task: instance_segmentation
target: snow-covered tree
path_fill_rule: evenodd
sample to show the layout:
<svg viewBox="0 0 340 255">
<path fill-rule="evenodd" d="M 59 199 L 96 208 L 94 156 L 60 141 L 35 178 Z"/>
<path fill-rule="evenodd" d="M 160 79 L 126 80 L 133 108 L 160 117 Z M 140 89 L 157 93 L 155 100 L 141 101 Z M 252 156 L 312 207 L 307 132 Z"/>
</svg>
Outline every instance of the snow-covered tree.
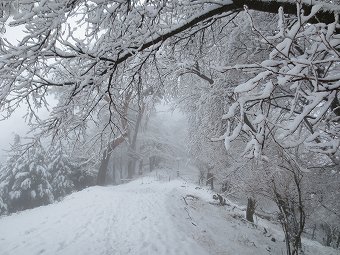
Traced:
<svg viewBox="0 0 340 255">
<path fill-rule="evenodd" d="M 145 165 L 148 165 L 150 172 L 156 168 L 162 168 L 177 169 L 177 160 L 184 161 L 186 153 L 182 143 L 185 139 L 186 135 L 186 129 L 187 123 L 180 118 L 171 120 L 168 119 L 170 114 L 170 112 L 164 115 L 162 112 L 155 112 L 149 119 L 147 124 L 144 128 L 139 139 L 139 150 Z"/>
<path fill-rule="evenodd" d="M 7 202 L 5 196 L 5 189 L 6 185 L 5 184 L 2 180 L 1 172 L 2 174 L 4 171 L 4 169 L 1 165 L 0 170 L 0 215 L 6 214 L 8 211 L 8 207 Z"/>
<path fill-rule="evenodd" d="M 287 148 L 295 147 L 302 144 L 310 150 L 325 154 L 337 164 L 339 164 L 339 148 L 340 144 L 339 129 L 339 73 L 340 69 L 339 60 L 340 39 L 337 31 L 339 24 L 338 15 L 335 15 L 334 22 L 328 25 L 323 23 L 312 24 L 308 23 L 322 7 L 316 5 L 307 16 L 303 13 L 301 4 L 297 4 L 297 19 L 287 22 L 281 7 L 279 11 L 279 31 L 275 36 L 267 37 L 263 35 L 263 40 L 273 47 L 267 60 L 254 64 L 238 66 L 236 68 L 250 69 L 255 73 L 254 77 L 239 85 L 234 90 L 233 103 L 223 118 L 228 121 L 228 128 L 223 137 L 226 147 L 230 148 L 230 142 L 242 133 L 247 134 L 249 141 L 243 154 L 249 157 L 261 156 L 263 147 L 269 137 L 273 137 L 276 142 Z M 257 30 L 256 26 L 253 22 L 253 28 Z M 225 67 L 226 71 L 231 67 Z"/>
<path fill-rule="evenodd" d="M 71 161 L 69 156 L 67 155 L 67 151 L 64 147 L 61 142 L 59 142 L 49 150 L 48 165 L 48 172 L 52 175 L 51 182 L 53 193 L 55 199 L 59 199 L 72 192 L 75 188 L 72 178 L 74 174 L 76 168 Z"/>
<path fill-rule="evenodd" d="M 0 193 L 2 204 L 2 209 L 1 214 L 3 214 L 7 213 L 10 209 L 10 198 L 9 193 L 10 185 L 12 185 L 13 184 L 14 174 L 13 170 L 18 162 L 20 161 L 21 154 L 20 151 L 21 143 L 21 139 L 19 135 L 15 135 L 13 145 L 11 145 L 11 149 L 8 156 L 1 169 L 0 174 Z"/>
<path fill-rule="evenodd" d="M 180 59 L 176 62 L 184 62 L 178 72 L 179 78 L 176 86 L 177 92 L 175 95 L 176 101 L 181 109 L 187 114 L 189 123 L 189 136 L 188 143 L 191 155 L 196 159 L 198 165 L 205 174 L 208 170 L 213 173 L 218 184 L 225 185 L 235 179 L 233 173 L 235 169 L 239 169 L 243 163 L 246 165 L 246 161 L 240 162 L 239 157 L 240 151 L 239 147 L 244 146 L 244 142 L 240 138 L 233 146 L 233 151 L 226 152 L 223 143 L 213 142 L 213 138 L 218 134 L 226 132 L 226 121 L 221 121 L 221 117 L 228 108 L 232 101 L 232 92 L 238 82 L 245 81 L 250 78 L 250 74 L 243 74 L 241 70 L 234 70 L 226 74 L 219 72 L 221 65 L 249 64 L 258 61 L 262 61 L 269 52 L 269 47 L 265 43 L 261 42 L 258 34 L 253 32 L 247 16 L 244 14 L 233 19 L 233 27 L 228 27 L 222 22 L 217 22 L 213 29 L 221 32 L 217 33 L 207 32 L 196 35 L 200 39 L 191 43 L 187 50 L 177 55 L 172 54 L 171 57 Z M 258 13 L 254 13 L 256 21 L 261 27 L 265 27 L 268 32 L 275 29 L 273 19 L 274 15 Z M 206 44 L 202 43 L 201 37 L 205 38 Z M 190 62 L 194 63 L 190 66 Z"/>
<path fill-rule="evenodd" d="M 306 191 L 309 196 L 307 201 L 308 207 L 312 209 L 307 211 L 310 219 L 306 222 L 307 232 L 310 237 L 318 241 L 324 245 L 331 246 L 338 248 L 340 247 L 340 217 L 339 213 L 340 209 L 340 203 L 338 198 L 340 193 L 340 176 L 338 167 L 335 165 L 326 165 L 314 164 L 309 173 L 305 175 L 309 184 Z M 318 158 L 314 153 L 314 158 L 310 157 L 314 163 Z"/>
<path fill-rule="evenodd" d="M 170 46 L 193 39 L 197 33 L 208 31 L 219 21 L 223 23 L 220 27 L 227 26 L 236 15 L 244 10 L 244 4 L 250 9 L 275 13 L 281 4 L 286 9 L 286 13 L 296 14 L 296 1 L 252 1 L 248 0 L 238 1 L 221 1 L 217 2 L 205 1 L 122 1 L 107 0 L 101 1 L 76 1 L 72 0 L 48 1 L 33 0 L 33 1 L 18 1 L 23 6 L 14 17 L 11 26 L 25 25 L 26 35 L 18 45 L 12 45 L 2 38 L 0 45 L 0 100 L 0 109 L 10 115 L 21 102 L 27 103 L 30 121 L 37 119 L 43 134 L 59 135 L 79 130 L 97 123 L 97 115 L 104 111 L 108 112 L 111 116 L 105 128 L 117 134 L 121 128 L 117 116 L 124 115 L 124 104 L 129 93 L 140 94 L 142 90 L 138 77 L 145 75 L 144 67 L 151 66 L 148 72 L 159 73 L 157 66 L 158 52 L 162 46 Z M 338 14 L 339 7 L 329 4 L 324 4 L 314 9 L 308 21 L 314 23 L 318 21 L 328 24 L 334 22 L 334 16 L 329 14 Z M 46 97 L 54 91 L 59 91 L 58 99 L 59 103 L 50 113 L 49 119 L 40 120 L 35 109 L 48 105 Z M 303 1 L 302 6 L 308 13 L 317 2 Z M 220 30 L 214 30 L 217 35 Z M 185 51 L 186 44 L 182 43 Z M 126 130 L 120 130 L 122 134 Z"/>
<path fill-rule="evenodd" d="M 1 186 L 3 187 L 3 197 L 8 206 L 8 211 L 13 212 L 51 203 L 54 199 L 52 192 L 52 188 L 50 184 L 51 176 L 48 171 L 45 159 L 45 152 L 42 146 L 38 143 L 24 151 L 20 144 L 16 143 L 12 149 L 13 153 L 6 162 L 4 167 L 4 171 L 1 182 Z"/>
</svg>

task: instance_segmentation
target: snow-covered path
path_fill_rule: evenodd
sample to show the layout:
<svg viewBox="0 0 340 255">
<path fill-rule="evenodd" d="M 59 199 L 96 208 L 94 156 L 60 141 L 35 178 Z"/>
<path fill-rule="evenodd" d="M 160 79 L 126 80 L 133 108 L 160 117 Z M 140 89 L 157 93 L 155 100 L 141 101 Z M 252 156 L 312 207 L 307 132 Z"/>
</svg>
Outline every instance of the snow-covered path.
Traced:
<svg viewBox="0 0 340 255">
<path fill-rule="evenodd" d="M 0 255 L 36 255 L 40 254 L 51 255 L 124 255 L 128 254 L 135 255 L 143 254 L 148 255 L 185 255 L 218 254 L 231 255 L 280 254 L 284 254 L 284 245 L 282 241 L 272 242 L 269 237 L 263 235 L 263 228 L 256 228 L 241 220 L 242 216 L 239 212 L 234 212 L 235 206 L 221 207 L 208 203 L 212 201 L 212 192 L 178 180 L 172 181 L 160 181 L 153 177 L 146 177 L 127 184 L 113 187 L 92 187 L 71 195 L 58 203 L 26 211 L 6 217 L 0 218 Z M 336 254 L 334 250 L 321 248 L 320 244 L 309 244 L 309 254 Z"/>
<path fill-rule="evenodd" d="M 93 187 L 70 196 L 60 203 L 35 209 L 4 218 L 0 222 L 0 254 L 6 255 L 51 254 L 142 254 L 206 254 L 201 247 L 183 232 L 176 230 L 171 218 L 172 216 L 167 210 L 167 203 L 169 194 L 174 187 L 174 183 L 162 185 L 155 185 L 142 183 L 150 181 L 144 179 L 129 184 L 116 187 Z"/>
</svg>

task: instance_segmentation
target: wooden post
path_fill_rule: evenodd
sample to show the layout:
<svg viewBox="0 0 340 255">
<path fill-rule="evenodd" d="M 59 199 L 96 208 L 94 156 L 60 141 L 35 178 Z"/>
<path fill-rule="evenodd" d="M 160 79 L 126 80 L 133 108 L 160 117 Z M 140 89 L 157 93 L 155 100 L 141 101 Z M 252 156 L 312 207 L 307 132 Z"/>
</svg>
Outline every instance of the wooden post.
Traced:
<svg viewBox="0 0 340 255">
<path fill-rule="evenodd" d="M 254 221 L 253 216 L 255 212 L 256 204 L 256 200 L 252 198 L 248 198 L 247 208 L 246 213 L 246 217 L 247 221 L 251 222 L 253 223 Z"/>
<path fill-rule="evenodd" d="M 139 162 L 139 172 L 138 170 L 139 175 L 142 175 L 143 173 L 143 162 L 142 158 Z"/>
</svg>

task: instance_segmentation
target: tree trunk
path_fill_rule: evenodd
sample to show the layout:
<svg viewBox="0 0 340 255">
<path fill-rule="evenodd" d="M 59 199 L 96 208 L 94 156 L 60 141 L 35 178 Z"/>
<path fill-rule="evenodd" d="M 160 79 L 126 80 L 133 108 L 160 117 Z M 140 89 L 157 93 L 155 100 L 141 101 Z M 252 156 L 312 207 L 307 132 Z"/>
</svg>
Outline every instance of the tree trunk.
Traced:
<svg viewBox="0 0 340 255">
<path fill-rule="evenodd" d="M 139 167 L 138 174 L 141 175 L 143 174 L 143 160 L 141 159 L 139 163 Z"/>
<path fill-rule="evenodd" d="M 135 159 L 129 159 L 128 164 L 128 179 L 132 179 L 133 175 L 134 177 L 135 171 Z"/>
<path fill-rule="evenodd" d="M 110 159 L 111 152 L 119 145 L 125 140 L 125 138 L 126 134 L 122 134 L 124 135 L 120 136 L 112 141 L 108 146 L 108 148 L 104 151 L 100 166 L 97 177 L 97 185 L 101 186 L 105 185 L 106 177 L 108 168 L 108 164 Z"/>
<path fill-rule="evenodd" d="M 145 106 L 144 107 L 144 103 L 139 110 L 134 130 L 134 132 L 131 143 L 129 149 L 129 150 L 131 153 L 135 153 L 136 151 L 137 138 L 139 130 L 139 129 L 143 115 Z M 135 173 L 136 163 L 137 158 L 133 156 L 131 157 L 130 155 L 130 158 L 128 162 L 128 179 L 131 179 Z"/>
<path fill-rule="evenodd" d="M 112 169 L 112 184 L 115 185 L 117 184 L 116 179 L 116 166 L 115 162 L 113 162 Z"/>
<path fill-rule="evenodd" d="M 105 185 L 106 178 L 108 166 L 108 163 L 110 158 L 110 154 L 106 152 L 108 151 L 106 149 L 103 154 L 103 155 L 100 166 L 99 171 L 97 177 L 97 182 L 96 184 L 101 186 Z"/>
<path fill-rule="evenodd" d="M 246 213 L 246 217 L 247 221 L 254 223 L 252 222 L 254 222 L 254 218 L 253 217 L 255 212 L 256 204 L 256 200 L 252 198 L 248 198 L 247 208 Z"/>
<path fill-rule="evenodd" d="M 316 228 L 316 224 L 314 224 L 312 232 L 312 236 L 311 239 L 314 240 L 315 240 L 315 234 Z"/>
<path fill-rule="evenodd" d="M 210 185 L 212 191 L 214 188 L 213 182 L 213 178 L 214 178 L 212 173 L 207 173 L 207 179 L 206 184 L 207 186 Z"/>
<path fill-rule="evenodd" d="M 151 173 L 155 168 L 155 160 L 156 162 L 155 156 L 150 156 L 149 159 L 149 167 Z"/>
</svg>

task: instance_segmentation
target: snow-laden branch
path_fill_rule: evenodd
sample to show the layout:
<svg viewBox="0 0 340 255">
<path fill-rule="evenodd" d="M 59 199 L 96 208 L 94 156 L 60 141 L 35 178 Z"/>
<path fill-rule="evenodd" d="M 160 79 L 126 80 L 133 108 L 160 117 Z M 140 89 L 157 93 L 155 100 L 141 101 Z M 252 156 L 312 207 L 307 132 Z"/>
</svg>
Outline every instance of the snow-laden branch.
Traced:
<svg viewBox="0 0 340 255">
<path fill-rule="evenodd" d="M 234 69 L 251 69 L 256 75 L 244 83 L 238 85 L 234 90 L 236 99 L 222 119 L 233 120 L 234 130 L 230 130 L 231 123 L 224 137 L 227 147 L 230 147 L 229 143 L 237 137 L 242 131 L 249 135 L 249 141 L 244 152 L 250 157 L 260 156 L 266 140 L 272 136 L 275 141 L 286 147 L 290 147 L 303 144 L 311 150 L 329 155 L 331 159 L 337 160 L 340 145 L 339 120 L 339 96 L 340 85 L 339 81 L 340 65 L 340 60 L 338 56 L 340 47 L 340 38 L 336 31 L 339 26 L 338 16 L 334 22 L 328 25 L 321 23 L 313 25 L 307 24 L 319 10 L 320 6 L 314 8 L 310 14 L 306 15 L 299 11 L 298 18 L 294 24 L 288 27 L 283 19 L 284 15 L 280 15 L 281 19 L 279 23 L 285 27 L 279 31 L 278 35 L 264 39 L 272 48 L 269 58 L 261 63 L 222 67 L 218 70 L 224 72 Z"/>
<path fill-rule="evenodd" d="M 18 1 L 19 7 L 11 26 L 25 25 L 26 36 L 16 45 L 12 45 L 4 38 L 0 38 L 0 110 L 9 114 L 26 101 L 29 106 L 30 116 L 37 116 L 36 109 L 48 104 L 46 96 L 52 93 L 58 94 L 58 104 L 50 113 L 50 118 L 44 122 L 38 121 L 47 133 L 51 130 L 74 130 L 85 126 L 87 121 L 96 123 L 104 114 L 109 114 L 110 128 L 115 130 L 124 124 L 119 124 L 119 115 L 123 112 L 125 95 L 131 91 L 134 99 L 141 90 L 139 80 L 141 74 L 148 76 L 147 83 L 159 84 L 155 77 L 148 77 L 159 71 L 152 61 L 158 58 L 156 53 L 163 47 L 170 47 L 177 44 L 183 40 L 194 39 L 197 34 L 214 26 L 217 19 L 225 24 L 246 6 L 251 10 L 275 13 L 281 6 L 286 14 L 296 15 L 298 8 L 305 11 L 299 24 L 322 22 L 315 26 L 310 26 L 309 31 L 314 27 L 321 30 L 320 36 L 316 37 L 320 46 L 315 54 L 326 48 L 333 63 L 324 71 L 328 75 L 316 75 L 312 72 L 300 73 L 307 68 L 307 63 L 302 63 L 306 58 L 290 59 L 289 52 L 293 48 L 297 30 L 290 30 L 291 38 L 285 36 L 285 42 L 276 45 L 271 58 L 278 62 L 276 66 L 263 63 L 259 66 L 264 70 L 252 82 L 252 86 L 266 79 L 265 90 L 248 95 L 247 99 L 240 104 L 241 116 L 242 121 L 248 122 L 249 109 L 245 108 L 247 101 L 265 100 L 276 88 L 276 83 L 308 81 L 314 86 L 313 93 L 318 91 L 318 82 L 322 82 L 324 92 L 337 90 L 338 86 L 335 81 L 338 76 L 332 71 L 339 58 L 338 41 L 329 38 L 339 30 L 338 21 L 334 22 L 340 12 L 340 7 L 315 1 L 303 0 L 299 6 L 294 0 L 223 0 L 219 1 L 197 0 L 169 1 L 109 0 L 95 1 L 73 0 L 47 1 L 34 0 L 30 1 Z M 190 71 L 212 84 L 213 79 L 207 76 L 203 70 L 194 69 Z M 308 65 L 316 68 L 323 59 L 318 60 L 308 59 Z M 287 66 L 291 71 L 291 77 L 287 78 L 288 71 L 279 66 Z M 275 75 L 279 77 L 277 82 L 268 80 Z M 250 129 L 253 133 L 257 126 L 249 124 Z M 329 27 L 328 32 L 323 33 L 325 26 Z M 305 117 L 314 113 L 312 109 Z M 303 112 L 296 109 L 291 113 Z M 237 88 L 241 94 L 242 85 Z"/>
</svg>

